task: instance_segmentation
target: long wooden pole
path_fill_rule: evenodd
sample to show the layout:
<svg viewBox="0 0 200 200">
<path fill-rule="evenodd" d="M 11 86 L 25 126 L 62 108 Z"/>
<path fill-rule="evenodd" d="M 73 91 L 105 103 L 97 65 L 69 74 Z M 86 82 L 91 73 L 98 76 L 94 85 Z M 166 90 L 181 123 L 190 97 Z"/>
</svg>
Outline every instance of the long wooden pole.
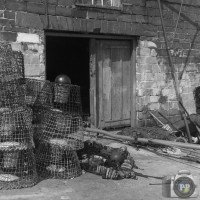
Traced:
<svg viewBox="0 0 200 200">
<path fill-rule="evenodd" d="M 85 128 L 85 131 L 96 133 L 99 133 L 113 138 L 122 140 L 135 142 L 148 143 L 163 145 L 167 146 L 180 147 L 190 149 L 195 149 L 200 150 L 200 145 L 187 143 L 183 143 L 170 141 L 164 140 L 154 139 L 138 138 L 126 136 L 113 134 L 103 130 L 92 128 Z"/>
<path fill-rule="evenodd" d="M 181 107 L 179 102 L 183 103 L 182 102 L 182 101 L 179 90 L 178 81 L 176 76 L 175 75 L 175 68 L 172 61 L 171 55 L 169 49 L 170 51 L 168 44 L 165 28 L 164 26 L 164 22 L 162 12 L 160 0 L 156 0 L 158 1 L 158 5 L 160 14 L 161 21 L 163 33 L 165 41 L 167 52 L 169 60 L 169 64 L 172 72 L 172 76 L 175 89 L 176 94 L 179 107 L 180 111 L 181 114 L 185 124 L 187 133 L 188 141 L 190 143 L 192 143 L 192 141 L 189 128 L 186 118 L 186 116 L 184 112 L 182 107 Z"/>
</svg>

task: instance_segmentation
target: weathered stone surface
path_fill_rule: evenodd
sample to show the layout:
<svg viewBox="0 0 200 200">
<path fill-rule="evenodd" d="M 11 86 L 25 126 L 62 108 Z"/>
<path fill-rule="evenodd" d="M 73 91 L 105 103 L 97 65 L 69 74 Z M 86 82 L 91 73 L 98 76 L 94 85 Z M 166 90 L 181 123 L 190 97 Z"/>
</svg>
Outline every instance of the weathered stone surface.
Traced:
<svg viewBox="0 0 200 200">
<path fill-rule="evenodd" d="M 36 43 L 40 43 L 39 35 L 35 34 L 27 33 L 18 33 L 17 36 L 17 42 L 21 42 Z"/>
<path fill-rule="evenodd" d="M 48 4 L 53 4 L 57 5 L 58 4 L 58 0 L 47 0 Z"/>
<path fill-rule="evenodd" d="M 45 72 L 45 66 L 40 64 L 26 64 L 25 62 L 25 76 L 30 76 L 28 77 L 37 76 L 43 76 Z"/>
<path fill-rule="evenodd" d="M 0 18 L 0 25 L 3 26 L 10 26 L 11 24 L 11 20 L 2 18 Z"/>
<path fill-rule="evenodd" d="M 11 19 L 15 19 L 15 12 L 11 11 L 4 11 L 4 18 Z"/>
<path fill-rule="evenodd" d="M 58 30 L 59 26 L 58 19 L 57 21 L 57 16 L 54 16 L 50 15 L 49 18 L 49 29 Z"/>
<path fill-rule="evenodd" d="M 39 54 L 25 54 L 24 56 L 24 60 L 25 64 L 32 64 L 36 65 L 40 64 Z"/>
<path fill-rule="evenodd" d="M 56 15 L 61 16 L 71 16 L 72 11 L 71 10 L 71 9 L 65 7 L 57 6 L 56 9 Z"/>
<path fill-rule="evenodd" d="M 48 14 L 51 15 L 56 15 L 56 5 L 54 5 L 48 4 Z"/>
<path fill-rule="evenodd" d="M 81 30 L 81 19 L 77 18 L 74 18 L 73 21 L 74 31 L 76 31 L 80 32 Z"/>
<path fill-rule="evenodd" d="M 87 20 L 85 19 L 81 19 L 81 30 L 82 32 L 86 32 L 87 30 Z"/>
<path fill-rule="evenodd" d="M 67 18 L 62 16 L 58 16 L 57 18 L 58 22 L 59 30 L 68 30 L 67 19 Z"/>
<path fill-rule="evenodd" d="M 73 29 L 73 22 L 72 18 L 68 17 L 65 19 L 67 19 L 67 23 L 68 29 L 69 31 L 73 31 L 74 27 Z"/>
<path fill-rule="evenodd" d="M 5 1 L 4 0 L 0 0 L 0 10 L 4 10 L 5 8 Z"/>
<path fill-rule="evenodd" d="M 12 50 L 17 51 L 22 51 L 22 44 L 18 42 L 12 42 L 11 44 Z"/>
<path fill-rule="evenodd" d="M 27 11 L 27 3 L 25 2 L 20 2 L 12 0 L 6 0 L 5 3 L 5 7 L 7 10 L 22 11 Z"/>
<path fill-rule="evenodd" d="M 43 29 L 43 25 L 41 20 L 39 16 L 40 15 L 28 13 L 17 12 L 16 17 L 16 26 L 22 27 L 26 27 L 39 29 Z"/>
<path fill-rule="evenodd" d="M 67 6 L 71 6 L 75 4 L 75 0 L 66 0 L 68 1 L 64 0 L 58 0 L 58 5 L 69 7 Z"/>
<path fill-rule="evenodd" d="M 90 19 L 88 19 L 87 22 L 87 32 L 93 32 L 94 30 L 94 20 Z"/>
<path fill-rule="evenodd" d="M 11 32 L 0 32 L 0 40 L 3 41 L 15 42 L 17 37 L 17 33 Z"/>
<path fill-rule="evenodd" d="M 72 10 L 71 16 L 75 18 L 86 18 L 87 16 L 87 11 L 83 10 L 73 9 Z"/>
<path fill-rule="evenodd" d="M 40 3 L 41 4 L 37 3 L 29 3 L 28 1 L 27 6 L 27 11 L 32 13 L 41 14 L 45 14 L 45 5 Z"/>
</svg>

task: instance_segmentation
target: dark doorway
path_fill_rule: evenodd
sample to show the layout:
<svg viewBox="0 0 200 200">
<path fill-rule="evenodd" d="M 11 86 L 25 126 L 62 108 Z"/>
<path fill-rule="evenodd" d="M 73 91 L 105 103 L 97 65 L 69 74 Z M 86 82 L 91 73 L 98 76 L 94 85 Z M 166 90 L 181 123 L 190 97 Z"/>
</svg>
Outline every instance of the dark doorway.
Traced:
<svg viewBox="0 0 200 200">
<path fill-rule="evenodd" d="M 78 85 L 81 89 L 81 97 L 82 103 L 83 115 L 90 115 L 90 103 L 89 99 L 90 99 L 89 93 L 90 87 L 89 64 L 89 38 L 76 38 L 70 37 L 50 36 L 46 36 L 46 79 L 53 82 L 55 80 L 56 76 L 60 74 L 64 74 L 68 75 L 71 79 L 73 85 Z"/>
</svg>

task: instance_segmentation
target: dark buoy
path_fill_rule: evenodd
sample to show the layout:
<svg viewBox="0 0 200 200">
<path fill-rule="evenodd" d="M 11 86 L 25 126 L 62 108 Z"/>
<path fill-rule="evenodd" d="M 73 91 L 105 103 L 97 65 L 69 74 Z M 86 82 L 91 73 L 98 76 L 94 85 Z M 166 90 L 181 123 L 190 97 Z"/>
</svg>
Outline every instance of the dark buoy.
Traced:
<svg viewBox="0 0 200 200">
<path fill-rule="evenodd" d="M 62 74 L 58 75 L 55 79 L 55 82 L 61 84 L 71 84 L 71 80 L 68 76 L 64 74 Z"/>
</svg>

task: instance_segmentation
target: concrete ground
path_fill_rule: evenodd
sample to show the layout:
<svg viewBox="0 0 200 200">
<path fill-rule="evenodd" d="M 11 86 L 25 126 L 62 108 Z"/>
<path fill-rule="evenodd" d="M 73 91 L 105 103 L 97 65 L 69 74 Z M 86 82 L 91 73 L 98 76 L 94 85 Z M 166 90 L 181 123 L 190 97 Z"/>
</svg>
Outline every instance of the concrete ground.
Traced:
<svg viewBox="0 0 200 200">
<path fill-rule="evenodd" d="M 145 200 L 152 200 L 171 199 L 162 196 L 162 185 L 160 184 L 162 180 L 151 178 L 138 177 L 138 180 L 127 179 L 119 180 L 109 180 L 103 179 L 99 176 L 88 173 L 86 173 L 74 179 L 59 180 L 55 180 L 51 179 L 42 181 L 35 186 L 31 188 L 16 190 L 7 190 L 9 191 L 1 190 L 0 193 L 0 200 L 69 200 Z M 143 174 L 154 176 L 164 176 L 175 175 L 177 171 L 183 169 L 190 170 L 194 176 L 200 176 L 200 165 L 193 163 L 187 163 L 183 161 L 178 162 L 170 159 L 159 156 L 145 150 L 140 150 L 138 151 L 133 147 L 128 146 L 128 150 L 134 158 L 137 166 L 144 170 L 134 170 Z M 118 147 L 124 145 L 116 142 L 111 142 L 110 146 L 114 147 Z"/>
</svg>

